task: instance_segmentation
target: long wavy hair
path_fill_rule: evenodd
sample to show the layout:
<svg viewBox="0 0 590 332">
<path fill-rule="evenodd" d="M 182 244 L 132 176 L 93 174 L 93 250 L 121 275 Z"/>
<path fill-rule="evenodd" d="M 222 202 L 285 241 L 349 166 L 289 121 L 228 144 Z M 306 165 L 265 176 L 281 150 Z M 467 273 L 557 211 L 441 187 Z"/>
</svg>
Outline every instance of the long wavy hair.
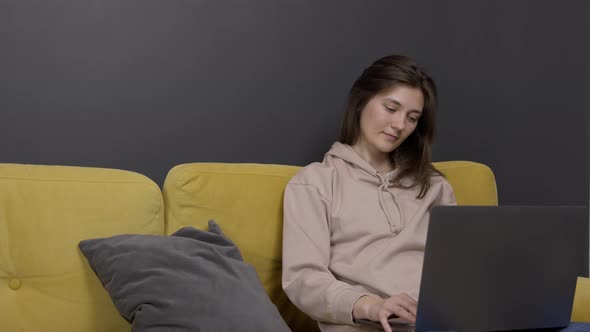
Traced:
<svg viewBox="0 0 590 332">
<path fill-rule="evenodd" d="M 339 142 L 350 145 L 354 144 L 360 136 L 360 117 L 365 107 L 371 98 L 384 91 L 400 85 L 421 89 L 424 99 L 424 106 L 416 128 L 412 134 L 405 139 L 403 143 L 390 154 L 394 166 L 398 171 L 397 175 L 392 181 L 395 186 L 403 188 L 421 187 L 417 198 L 423 198 L 430 188 L 432 175 L 443 175 L 432 166 L 431 147 L 434 139 L 435 129 L 435 119 L 438 101 L 436 85 L 431 77 L 409 57 L 400 55 L 391 55 L 379 59 L 366 68 L 353 85 L 349 93 L 344 118 L 342 124 Z M 409 178 L 409 183 L 404 181 Z"/>
</svg>

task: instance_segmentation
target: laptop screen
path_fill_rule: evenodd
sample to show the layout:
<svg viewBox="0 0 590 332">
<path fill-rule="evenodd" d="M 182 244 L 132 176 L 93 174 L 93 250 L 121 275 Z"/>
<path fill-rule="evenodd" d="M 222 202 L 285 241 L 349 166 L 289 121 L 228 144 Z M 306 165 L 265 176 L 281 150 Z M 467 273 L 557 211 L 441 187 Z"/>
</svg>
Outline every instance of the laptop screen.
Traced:
<svg viewBox="0 0 590 332">
<path fill-rule="evenodd" d="M 491 207 L 457 206 L 439 206 L 432 209 L 427 238 L 418 307 L 416 330 L 496 331 L 567 326 L 570 319 L 577 276 L 588 276 L 588 209 L 584 207 L 547 207 L 513 206 Z"/>
</svg>

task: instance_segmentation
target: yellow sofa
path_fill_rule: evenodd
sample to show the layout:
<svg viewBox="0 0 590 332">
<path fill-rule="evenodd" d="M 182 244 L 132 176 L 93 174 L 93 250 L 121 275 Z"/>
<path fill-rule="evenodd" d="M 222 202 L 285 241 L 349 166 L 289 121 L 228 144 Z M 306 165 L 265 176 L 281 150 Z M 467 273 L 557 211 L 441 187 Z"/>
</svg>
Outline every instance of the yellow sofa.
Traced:
<svg viewBox="0 0 590 332">
<path fill-rule="evenodd" d="M 280 287 L 282 222 L 282 194 L 287 181 L 298 171 L 299 167 L 278 165 L 193 163 L 175 166 L 168 174 L 162 191 L 155 183 L 143 175 L 123 170 L 82 167 L 0 164 L 0 330 L 29 332 L 58 331 L 116 332 L 129 331 L 130 325 L 121 317 L 77 246 L 80 240 L 126 233 L 145 234 L 170 234 L 184 226 L 194 226 L 206 230 L 208 219 L 214 219 L 241 250 L 245 260 L 254 266 L 269 296 L 279 309 L 283 317 L 294 331 L 310 331 L 318 329 L 314 322 L 295 308 L 289 301 Z M 490 168 L 473 162 L 454 161 L 435 163 L 436 167 L 444 173 L 453 187 L 460 205 L 497 205 L 496 182 Z M 589 294 L 587 279 L 580 279 L 572 319 L 578 321 L 590 321 Z"/>
</svg>

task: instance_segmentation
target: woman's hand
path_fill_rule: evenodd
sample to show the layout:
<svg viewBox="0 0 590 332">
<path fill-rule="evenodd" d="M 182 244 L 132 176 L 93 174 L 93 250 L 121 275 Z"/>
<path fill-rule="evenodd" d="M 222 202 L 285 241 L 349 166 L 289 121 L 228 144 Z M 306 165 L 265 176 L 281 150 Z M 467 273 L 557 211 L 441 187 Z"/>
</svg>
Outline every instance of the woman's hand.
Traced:
<svg viewBox="0 0 590 332">
<path fill-rule="evenodd" d="M 381 322 L 383 329 L 387 332 L 392 332 L 388 322 L 388 318 L 393 315 L 404 319 L 414 324 L 416 320 L 417 303 L 415 300 L 405 293 L 404 293 L 394 295 L 387 299 L 383 299 L 379 297 L 370 295 L 359 298 L 355 304 L 353 310 L 353 317 L 356 319 L 367 319 Z"/>
</svg>

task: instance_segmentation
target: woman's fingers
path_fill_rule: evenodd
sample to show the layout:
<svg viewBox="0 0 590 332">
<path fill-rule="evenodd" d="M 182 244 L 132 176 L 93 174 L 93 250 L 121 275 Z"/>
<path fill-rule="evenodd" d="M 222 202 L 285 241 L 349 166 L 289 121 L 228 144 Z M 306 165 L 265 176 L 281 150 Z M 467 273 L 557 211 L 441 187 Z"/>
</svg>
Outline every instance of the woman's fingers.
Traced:
<svg viewBox="0 0 590 332">
<path fill-rule="evenodd" d="M 416 315 L 417 305 L 416 301 L 414 300 L 406 294 L 399 294 L 388 299 L 384 305 L 384 309 L 389 312 L 402 318 L 410 322 L 415 323 L 416 319 Z"/>
<path fill-rule="evenodd" d="M 382 302 L 381 308 L 378 312 L 378 319 L 382 326 L 384 331 L 389 332 L 393 332 L 389 324 L 388 319 L 391 316 L 396 316 L 414 324 L 416 321 L 416 316 L 417 304 L 414 299 L 405 293 L 401 293 L 393 296 Z"/>
<path fill-rule="evenodd" d="M 392 332 L 392 330 L 389 324 L 388 320 L 389 314 L 384 311 L 379 315 L 379 321 L 380 321 L 384 331 L 387 332 Z"/>
<path fill-rule="evenodd" d="M 393 313 L 396 315 L 412 323 L 415 323 L 416 319 L 415 315 L 410 312 L 403 307 L 402 306 L 398 306 L 398 309 Z"/>
<path fill-rule="evenodd" d="M 403 307 L 415 317 L 417 312 L 417 302 L 411 297 L 405 293 L 401 293 L 400 300 Z"/>
</svg>

